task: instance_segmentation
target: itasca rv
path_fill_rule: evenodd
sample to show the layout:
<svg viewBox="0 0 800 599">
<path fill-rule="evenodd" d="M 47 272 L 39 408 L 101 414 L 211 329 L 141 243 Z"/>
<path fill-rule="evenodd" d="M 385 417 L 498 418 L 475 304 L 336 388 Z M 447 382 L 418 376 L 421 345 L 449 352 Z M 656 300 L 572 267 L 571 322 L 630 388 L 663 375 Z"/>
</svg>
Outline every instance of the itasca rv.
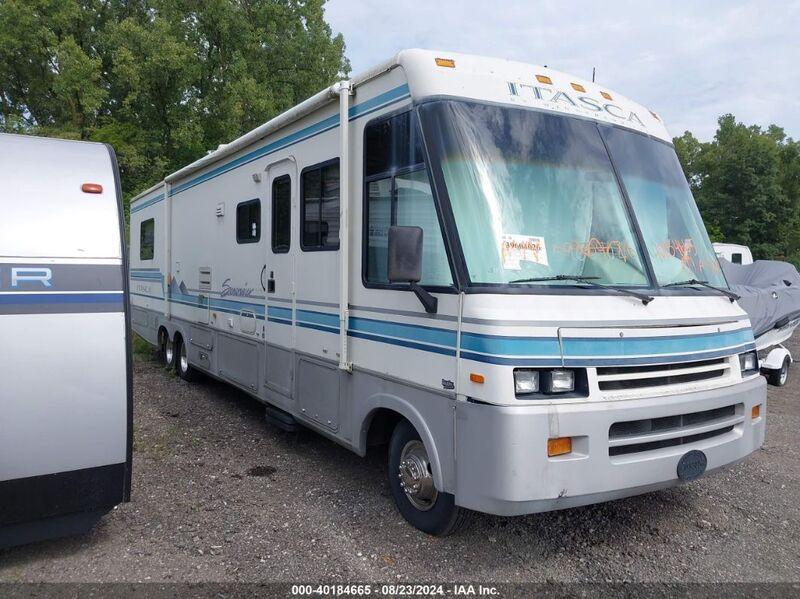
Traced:
<svg viewBox="0 0 800 599">
<path fill-rule="evenodd" d="M 114 150 L 102 144 L 0 134 L 0 387 L 0 547 L 85 531 L 113 506 L 130 498 L 132 405 L 126 269 L 122 230 L 121 196 Z"/>
<path fill-rule="evenodd" d="M 185 380 L 203 371 L 264 401 L 268 419 L 288 427 L 300 423 L 363 455 L 370 445 L 389 442 L 389 482 L 400 513 L 413 525 L 432 534 L 446 534 L 462 524 L 468 509 L 503 515 L 525 514 L 609 500 L 672 486 L 745 458 L 763 443 L 765 424 L 765 381 L 759 374 L 750 323 L 728 288 L 662 121 L 657 114 L 600 85 L 540 66 L 472 56 L 411 50 L 349 81 L 341 81 L 260 127 L 177 172 L 134 200 L 131 210 L 131 284 L 134 329 L 159 348 Z"/>
</svg>

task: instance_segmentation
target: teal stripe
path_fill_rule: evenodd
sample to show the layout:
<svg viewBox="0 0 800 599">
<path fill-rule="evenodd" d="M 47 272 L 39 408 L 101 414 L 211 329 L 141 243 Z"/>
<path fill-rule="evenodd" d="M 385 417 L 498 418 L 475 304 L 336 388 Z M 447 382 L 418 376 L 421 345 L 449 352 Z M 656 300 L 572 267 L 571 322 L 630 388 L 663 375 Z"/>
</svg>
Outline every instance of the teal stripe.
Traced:
<svg viewBox="0 0 800 599">
<path fill-rule="evenodd" d="M 165 195 L 162 193 L 150 199 L 146 200 L 142 203 L 131 207 L 130 212 L 133 213 L 137 212 L 145 208 L 155 204 L 163 200 Z"/>
</svg>

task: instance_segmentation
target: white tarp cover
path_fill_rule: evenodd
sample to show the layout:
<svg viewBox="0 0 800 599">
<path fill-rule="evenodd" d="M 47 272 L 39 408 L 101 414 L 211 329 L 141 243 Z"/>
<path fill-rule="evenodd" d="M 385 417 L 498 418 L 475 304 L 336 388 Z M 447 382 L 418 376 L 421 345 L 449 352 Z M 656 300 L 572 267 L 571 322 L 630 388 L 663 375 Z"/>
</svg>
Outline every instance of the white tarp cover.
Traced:
<svg viewBox="0 0 800 599">
<path fill-rule="evenodd" d="M 800 315 L 800 274 L 792 264 L 778 261 L 758 260 L 748 265 L 734 264 L 720 257 L 719 261 L 732 291 L 741 296 L 739 304 L 749 315 L 754 335 L 756 337 L 776 327 L 782 326 L 788 321 Z"/>
</svg>

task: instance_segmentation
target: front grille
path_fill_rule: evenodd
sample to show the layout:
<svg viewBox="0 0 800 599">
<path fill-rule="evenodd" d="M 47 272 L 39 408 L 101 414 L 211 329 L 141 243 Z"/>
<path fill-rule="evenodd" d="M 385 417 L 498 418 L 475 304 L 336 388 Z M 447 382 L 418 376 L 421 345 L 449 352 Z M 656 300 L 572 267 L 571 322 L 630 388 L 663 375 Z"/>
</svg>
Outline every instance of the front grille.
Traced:
<svg viewBox="0 0 800 599">
<path fill-rule="evenodd" d="M 616 456 L 647 451 L 691 443 L 726 434 L 743 420 L 744 404 L 737 404 L 704 411 L 653 418 L 613 423 L 609 430 L 609 456 Z"/>
<path fill-rule="evenodd" d="M 600 391 L 613 391 L 648 388 L 714 379 L 725 376 L 730 369 L 730 365 L 726 358 L 719 358 L 699 361 L 670 364 L 616 367 L 597 367 L 598 383 Z"/>
</svg>

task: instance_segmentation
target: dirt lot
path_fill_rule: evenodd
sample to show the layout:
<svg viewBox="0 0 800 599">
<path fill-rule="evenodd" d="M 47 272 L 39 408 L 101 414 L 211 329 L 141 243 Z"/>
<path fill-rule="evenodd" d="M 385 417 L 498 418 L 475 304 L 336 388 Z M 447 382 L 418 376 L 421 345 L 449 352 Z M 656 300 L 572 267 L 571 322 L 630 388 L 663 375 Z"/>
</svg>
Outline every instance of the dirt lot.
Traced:
<svg viewBox="0 0 800 599">
<path fill-rule="evenodd" d="M 262 406 L 225 385 L 211 381 L 187 384 L 140 355 L 135 362 L 135 441 L 133 501 L 114 510 L 88 536 L 48 542 L 0 552 L 0 581 L 414 581 L 800 581 L 800 464 L 797 432 L 800 428 L 800 365 L 785 389 L 770 388 L 767 442 L 762 450 L 740 465 L 680 488 L 601 505 L 521 518 L 477 517 L 471 529 L 445 539 L 427 537 L 406 525 L 394 508 L 385 477 L 385 451 L 377 450 L 364 460 L 310 432 L 287 434 L 264 424 Z"/>
</svg>

